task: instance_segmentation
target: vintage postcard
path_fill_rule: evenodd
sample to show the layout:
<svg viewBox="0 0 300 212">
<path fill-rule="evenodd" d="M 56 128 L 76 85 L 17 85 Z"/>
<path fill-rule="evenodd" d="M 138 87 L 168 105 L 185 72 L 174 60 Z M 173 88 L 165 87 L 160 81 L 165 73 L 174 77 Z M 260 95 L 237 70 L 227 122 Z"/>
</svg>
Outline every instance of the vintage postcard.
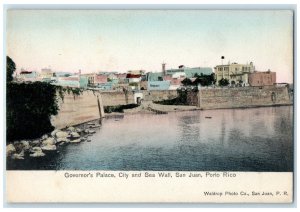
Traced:
<svg viewBox="0 0 300 212">
<path fill-rule="evenodd" d="M 6 166 L 6 199 L 8 203 L 72 203 L 79 202 L 118 203 L 123 202 L 142 203 L 293 203 L 294 143 L 294 90 L 293 77 L 294 65 L 293 56 L 294 10 L 102 10 L 33 10 L 7 9 L 6 14 Z"/>
</svg>

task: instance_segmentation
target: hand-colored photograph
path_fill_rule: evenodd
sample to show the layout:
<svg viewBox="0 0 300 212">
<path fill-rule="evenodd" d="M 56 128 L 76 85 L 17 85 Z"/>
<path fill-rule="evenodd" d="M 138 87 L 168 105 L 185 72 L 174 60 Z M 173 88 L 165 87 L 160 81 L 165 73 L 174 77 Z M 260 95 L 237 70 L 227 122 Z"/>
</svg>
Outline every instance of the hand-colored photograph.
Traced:
<svg viewBox="0 0 300 212">
<path fill-rule="evenodd" d="M 293 172 L 294 151 L 293 62 L 293 10 L 15 10 L 7 10 L 6 22 L 6 170 L 83 170 L 138 171 L 229 171 L 252 172 Z"/>
</svg>

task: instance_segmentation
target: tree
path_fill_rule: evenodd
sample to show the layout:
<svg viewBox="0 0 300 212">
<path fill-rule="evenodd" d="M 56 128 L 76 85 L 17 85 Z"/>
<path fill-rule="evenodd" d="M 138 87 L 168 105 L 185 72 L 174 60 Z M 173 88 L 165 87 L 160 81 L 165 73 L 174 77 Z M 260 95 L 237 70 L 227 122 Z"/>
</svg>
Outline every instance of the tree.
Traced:
<svg viewBox="0 0 300 212">
<path fill-rule="evenodd" d="M 6 69 L 7 73 L 7 82 L 11 82 L 13 79 L 13 73 L 15 72 L 16 68 L 14 61 L 8 56 L 7 55 L 6 67 L 7 71 Z"/>
<path fill-rule="evenodd" d="M 184 81 L 183 79 L 181 83 L 185 86 L 193 85 L 192 81 L 188 78 L 185 78 Z"/>
<path fill-rule="evenodd" d="M 229 85 L 229 83 L 228 79 L 221 78 L 223 79 L 219 80 L 219 85 L 221 86 L 225 86 Z"/>
<path fill-rule="evenodd" d="M 202 86 L 209 86 L 215 84 L 215 77 L 214 73 L 213 73 L 209 75 L 205 75 L 201 73 L 200 77 L 197 73 L 197 76 L 195 73 L 196 80 L 195 78 L 194 85 L 196 85 L 200 84 Z"/>
</svg>

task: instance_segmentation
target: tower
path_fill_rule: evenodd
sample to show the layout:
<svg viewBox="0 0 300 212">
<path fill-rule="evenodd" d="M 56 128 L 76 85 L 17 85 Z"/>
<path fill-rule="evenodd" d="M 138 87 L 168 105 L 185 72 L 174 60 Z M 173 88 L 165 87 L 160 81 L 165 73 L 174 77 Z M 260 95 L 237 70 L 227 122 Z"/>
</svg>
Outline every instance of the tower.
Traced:
<svg viewBox="0 0 300 212">
<path fill-rule="evenodd" d="M 166 63 L 163 62 L 162 65 L 162 72 L 165 77 L 166 74 L 166 68 L 165 70 Z"/>
</svg>

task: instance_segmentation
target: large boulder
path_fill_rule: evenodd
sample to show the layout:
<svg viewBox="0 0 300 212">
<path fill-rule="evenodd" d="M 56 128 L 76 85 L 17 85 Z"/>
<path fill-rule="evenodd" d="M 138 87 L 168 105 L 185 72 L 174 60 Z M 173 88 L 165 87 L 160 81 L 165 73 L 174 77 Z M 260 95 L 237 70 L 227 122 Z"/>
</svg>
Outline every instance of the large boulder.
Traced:
<svg viewBox="0 0 300 212">
<path fill-rule="evenodd" d="M 80 143 L 81 141 L 81 139 L 74 139 L 76 140 L 71 140 L 70 143 Z"/>
<path fill-rule="evenodd" d="M 94 130 L 89 130 L 88 133 L 91 134 L 96 133 Z"/>
<path fill-rule="evenodd" d="M 70 141 L 70 139 L 66 138 L 57 138 L 56 143 L 61 143 L 62 142 L 69 143 Z"/>
<path fill-rule="evenodd" d="M 19 153 L 21 154 L 14 153 L 11 157 L 12 159 L 17 160 L 24 160 L 24 154 Z"/>
<path fill-rule="evenodd" d="M 31 157 L 42 157 L 46 155 L 41 151 L 36 151 L 38 152 L 35 152 L 29 155 Z"/>
<path fill-rule="evenodd" d="M 55 143 L 55 142 L 54 138 L 50 137 L 46 139 L 47 140 L 42 141 L 42 145 L 44 146 L 49 145 L 54 145 Z"/>
<path fill-rule="evenodd" d="M 81 136 L 76 132 L 72 132 L 71 134 L 72 138 L 79 138 Z"/>
<path fill-rule="evenodd" d="M 42 152 L 42 151 L 41 147 L 33 147 L 31 150 L 31 152 L 34 152 L 32 153 L 37 152 Z"/>
<path fill-rule="evenodd" d="M 7 157 L 11 156 L 12 154 L 16 153 L 16 150 L 13 144 L 10 144 L 6 146 L 6 153 Z"/>
<path fill-rule="evenodd" d="M 56 134 L 56 138 L 65 138 L 69 137 L 69 134 L 66 132 L 62 131 L 58 131 Z"/>
<path fill-rule="evenodd" d="M 46 134 L 42 136 L 41 139 L 42 140 L 46 140 L 48 137 L 48 135 Z"/>
<path fill-rule="evenodd" d="M 67 130 L 71 132 L 75 132 L 76 130 L 76 128 L 75 128 L 71 126 L 72 127 L 68 127 Z"/>
<path fill-rule="evenodd" d="M 52 137 L 55 137 L 56 133 L 60 131 L 56 129 L 57 130 L 52 131 L 51 134 Z"/>
<path fill-rule="evenodd" d="M 25 151 L 29 151 L 31 147 L 28 141 L 23 140 L 20 142 L 23 146 L 23 150 Z"/>
<path fill-rule="evenodd" d="M 57 149 L 56 146 L 57 145 L 48 145 L 50 144 L 43 146 L 40 148 L 44 151 L 55 151 Z"/>
</svg>

